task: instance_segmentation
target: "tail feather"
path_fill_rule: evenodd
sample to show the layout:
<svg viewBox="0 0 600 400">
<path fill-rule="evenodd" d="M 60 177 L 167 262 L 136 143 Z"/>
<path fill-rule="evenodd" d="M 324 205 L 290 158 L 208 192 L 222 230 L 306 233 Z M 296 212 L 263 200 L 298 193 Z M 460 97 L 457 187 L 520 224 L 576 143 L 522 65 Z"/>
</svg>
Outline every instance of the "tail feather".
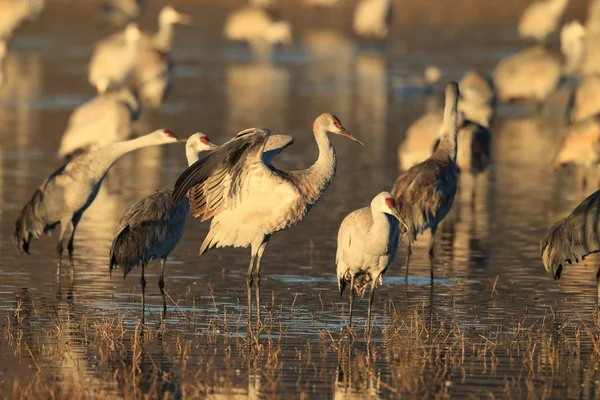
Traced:
<svg viewBox="0 0 600 400">
<path fill-rule="evenodd" d="M 48 224 L 40 217 L 38 209 L 43 200 L 43 193 L 41 190 L 37 189 L 30 201 L 25 205 L 16 220 L 14 238 L 20 252 L 29 254 L 29 248 L 32 238 L 39 238 L 42 233 L 46 233 L 54 227 L 57 223 Z"/>
<path fill-rule="evenodd" d="M 118 232 L 112 244 L 109 255 L 109 269 L 110 273 L 119 265 L 123 271 L 123 275 L 124 279 L 136 266 L 143 262 L 147 247 L 143 236 L 136 232 L 130 229 L 129 224 Z"/>
</svg>

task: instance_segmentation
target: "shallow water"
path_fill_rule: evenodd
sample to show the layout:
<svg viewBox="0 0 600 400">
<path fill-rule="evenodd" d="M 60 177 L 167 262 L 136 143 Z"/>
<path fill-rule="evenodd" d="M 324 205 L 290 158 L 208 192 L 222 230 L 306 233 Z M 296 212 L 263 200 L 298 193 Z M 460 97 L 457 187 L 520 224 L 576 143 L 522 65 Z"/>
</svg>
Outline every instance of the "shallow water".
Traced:
<svg viewBox="0 0 600 400">
<path fill-rule="evenodd" d="M 4 329 L 0 342 L 0 394 L 18 396 L 31 380 L 43 394 L 42 381 L 62 388 L 59 397 L 78 387 L 112 398 L 137 397 L 146 392 L 155 397 L 279 398 L 287 394 L 301 398 L 482 397 L 599 398 L 599 331 L 595 315 L 597 256 L 567 268 L 559 285 L 546 275 L 539 257 L 539 241 L 547 228 L 577 205 L 587 194 L 578 191 L 567 173 L 553 173 L 548 165 L 562 132 L 558 119 L 561 97 L 540 117 L 527 105 L 503 106 L 493 128 L 493 166 L 480 180 L 474 209 L 465 188 L 438 234 L 436 280 L 430 286 L 426 236 L 416 242 L 408 283 L 404 278 L 403 248 L 377 291 L 374 313 L 377 317 L 370 347 L 365 344 L 366 299 L 356 305 L 356 340 L 350 345 L 341 332 L 346 323 L 347 298 L 338 298 L 334 261 L 337 227 L 347 213 L 368 203 L 375 194 L 391 187 L 398 173 L 396 149 L 407 126 L 424 111 L 427 101 L 404 84 L 431 63 L 440 66 L 446 79 L 458 79 L 471 66 L 488 72 L 500 58 L 522 47 L 507 17 L 485 22 L 449 15 L 457 21 L 443 26 L 436 18 L 412 28 L 398 28 L 385 51 L 355 41 L 340 17 L 330 27 L 315 23 L 315 13 L 294 8 L 298 25 L 294 47 L 277 50 L 272 63 L 257 63 L 243 45 L 223 43 L 218 35 L 226 11 L 237 5 L 216 6 L 204 2 L 196 9 L 184 1 L 180 7 L 194 15 L 197 25 L 179 29 L 174 52 L 176 76 L 172 93 L 161 110 L 140 122 L 140 133 L 165 126 L 182 137 L 201 130 L 219 144 L 243 128 L 260 125 L 295 136 L 295 143 L 275 163 L 283 169 L 305 168 L 317 157 L 310 129 L 313 118 L 323 111 L 336 112 L 346 127 L 365 143 L 364 148 L 338 137 L 333 138 L 338 156 L 338 175 L 324 197 L 300 225 L 274 236 L 262 262 L 262 312 L 266 323 L 255 342 L 247 337 L 245 276 L 249 253 L 247 249 L 216 249 L 198 258 L 197 253 L 208 227 L 190 218 L 185 236 L 168 261 L 166 285 L 170 299 L 167 325 L 157 333 L 161 308 L 157 264 L 147 270 L 147 332 L 139 347 L 139 270 L 126 277 L 108 274 L 108 250 L 120 216 L 130 204 L 161 187 L 171 187 L 186 164 L 181 145 L 145 149 L 123 158 L 111 172 L 94 205 L 85 214 L 76 236 L 76 267 L 72 279 L 66 270 L 56 276 L 55 241 L 45 237 L 33 243 L 31 256 L 19 255 L 12 240 L 15 217 L 36 188 L 60 163 L 54 156 L 70 111 L 93 95 L 86 76 L 91 43 L 110 31 L 93 22 L 92 8 L 69 3 L 71 24 L 56 24 L 66 3 L 56 1 L 39 23 L 17 37 L 7 62 L 8 85 L 0 91 L 0 301 Z M 148 22 L 156 10 L 151 7 L 145 16 Z M 347 19 L 350 9 L 345 6 L 340 14 Z M 582 5 L 569 11 L 581 16 Z M 482 10 L 493 16 L 495 6 Z"/>
</svg>

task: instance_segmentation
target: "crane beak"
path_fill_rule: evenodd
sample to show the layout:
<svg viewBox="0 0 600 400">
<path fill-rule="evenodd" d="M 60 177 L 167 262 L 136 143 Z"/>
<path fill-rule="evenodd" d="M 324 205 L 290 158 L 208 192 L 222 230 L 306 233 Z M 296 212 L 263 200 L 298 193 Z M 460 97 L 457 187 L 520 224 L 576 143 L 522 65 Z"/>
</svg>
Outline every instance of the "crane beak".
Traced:
<svg viewBox="0 0 600 400">
<path fill-rule="evenodd" d="M 209 146 L 210 150 L 214 150 L 219 148 L 220 147 L 212 142 L 209 142 Z"/>
<path fill-rule="evenodd" d="M 390 210 L 392 214 L 406 230 L 408 233 L 409 229 L 407 225 L 402 218 L 398 212 L 395 207 L 394 208 L 390 208 Z"/>
<path fill-rule="evenodd" d="M 341 128 L 341 132 L 340 134 L 345 137 L 361 145 L 363 145 L 364 144 L 349 132 L 342 126 Z"/>
</svg>

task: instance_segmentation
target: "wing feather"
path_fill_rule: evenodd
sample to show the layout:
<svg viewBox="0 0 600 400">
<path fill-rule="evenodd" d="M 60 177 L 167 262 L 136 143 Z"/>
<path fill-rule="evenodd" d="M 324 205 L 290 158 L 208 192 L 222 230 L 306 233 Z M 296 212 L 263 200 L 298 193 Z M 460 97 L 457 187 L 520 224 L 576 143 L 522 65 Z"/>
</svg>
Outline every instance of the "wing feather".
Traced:
<svg viewBox="0 0 600 400">
<path fill-rule="evenodd" d="M 190 208 L 194 217 L 201 217 L 202 221 L 212 218 L 226 208 L 233 208 L 245 200 L 247 195 L 252 194 L 252 188 L 261 183 L 252 177 L 266 176 L 283 179 L 266 161 L 270 161 L 271 156 L 266 158 L 262 155 L 270 139 L 270 132 L 265 129 L 253 128 L 242 132 L 203 159 L 198 161 L 188 168 L 179 178 L 176 183 L 173 195 L 175 203 L 180 202 L 187 192 L 190 200 Z M 276 154 L 292 143 L 291 137 L 276 135 L 276 140 L 269 150 Z"/>
</svg>

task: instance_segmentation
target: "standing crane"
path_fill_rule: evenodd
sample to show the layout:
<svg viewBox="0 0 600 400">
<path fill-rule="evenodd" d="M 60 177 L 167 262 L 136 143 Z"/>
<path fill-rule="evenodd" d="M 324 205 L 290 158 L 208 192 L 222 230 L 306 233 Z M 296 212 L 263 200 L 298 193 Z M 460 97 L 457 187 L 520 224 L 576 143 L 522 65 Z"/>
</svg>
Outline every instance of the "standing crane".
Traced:
<svg viewBox="0 0 600 400">
<path fill-rule="evenodd" d="M 161 265 L 160 277 L 158 283 L 163 302 L 163 309 L 162 318 L 165 319 L 167 308 L 164 287 L 165 266 L 167 258 L 177 245 L 184 232 L 187 215 L 189 211 L 189 201 L 185 199 L 178 203 L 173 202 L 171 189 L 162 189 L 140 200 L 127 209 L 122 217 L 109 254 L 110 266 L 110 273 L 117 266 L 122 267 L 124 279 L 136 266 L 141 265 L 142 313 L 142 324 L 144 320 L 146 279 L 144 274 L 145 268 L 151 260 L 160 259 Z M 218 148 L 204 133 L 195 133 L 188 138 L 186 144 L 186 156 L 189 167 L 198 160 L 200 153 Z"/>
<path fill-rule="evenodd" d="M 191 17 L 176 10 L 171 6 L 161 8 L 158 19 L 159 23 L 159 29 L 154 35 L 142 34 L 138 59 L 133 76 L 133 87 L 138 94 L 143 105 L 158 108 L 168 93 L 171 86 L 173 63 L 170 53 L 173 45 L 174 35 L 174 24 L 180 24 L 187 25 L 191 23 Z"/>
<path fill-rule="evenodd" d="M 14 237 L 19 250 L 28 254 L 30 244 L 33 238 L 38 239 L 42 233 L 47 233 L 51 231 L 60 223 L 60 232 L 57 247 L 59 268 L 63 249 L 63 239 L 67 230 L 71 229 L 68 247 L 70 266 L 73 267 L 73 244 L 76 228 L 83 214 L 95 199 L 103 180 L 111 166 L 119 159 L 126 154 L 137 149 L 150 146 L 174 143 L 179 141 L 173 133 L 167 130 L 160 129 L 146 135 L 127 141 L 119 142 L 79 156 L 68 162 L 49 176 L 34 193 L 30 201 L 25 205 L 16 221 Z"/>
<path fill-rule="evenodd" d="M 124 45 L 120 44 L 114 40 L 114 35 L 97 43 L 89 65 L 89 81 L 96 89 L 98 93 L 104 93 L 109 87 L 118 88 L 127 86 L 137 64 L 139 51 L 140 31 L 138 27 L 135 23 L 131 23 L 125 28 L 124 39 Z"/>
<path fill-rule="evenodd" d="M 347 215 L 342 222 L 339 229 L 337 242 L 336 265 L 338 284 L 341 296 L 347 284 L 350 283 L 349 309 L 349 327 L 352 327 L 352 313 L 355 294 L 363 297 L 369 282 L 371 285 L 368 307 L 368 331 L 370 334 L 372 304 L 377 283 L 382 284 L 383 275 L 395 257 L 400 239 L 400 233 L 399 222 L 404 224 L 397 210 L 394 198 L 389 192 L 380 192 L 371 202 L 370 206 L 358 209 Z M 408 226 L 403 226 L 408 232 Z"/>
<path fill-rule="evenodd" d="M 459 92 L 457 82 L 451 82 L 446 86 L 445 95 L 445 107 L 439 145 L 428 159 L 412 167 L 397 178 L 392 190 L 400 216 L 408 226 L 408 246 L 406 254 L 406 278 L 408 278 L 412 242 L 416 240 L 417 233 L 423 233 L 426 229 L 431 229 L 431 238 L 429 252 L 431 270 L 430 272 L 432 283 L 434 275 L 434 254 L 435 236 L 438 225 L 449 212 L 453 204 L 457 188 L 458 171 L 456 162 L 457 152 L 458 113 L 457 106 Z"/>
<path fill-rule="evenodd" d="M 587 255 L 600 251 L 600 190 L 590 195 L 565 218 L 557 222 L 546 234 L 540 244 L 540 252 L 545 269 L 555 280 L 559 280 L 564 266 L 567 262 L 571 265 L 574 260 L 577 264 L 580 259 L 584 260 Z M 596 275 L 598 303 L 600 306 L 600 267 Z"/>
<path fill-rule="evenodd" d="M 255 282 L 256 294 L 257 320 L 260 321 L 260 265 L 263 254 L 272 235 L 277 232 L 290 228 L 303 219 L 324 193 L 334 178 L 337 164 L 335 151 L 327 133 L 342 135 L 360 144 L 359 140 L 350 134 L 334 114 L 325 113 L 314 119 L 313 132 L 319 151 L 318 159 L 312 166 L 304 170 L 286 172 L 274 168 L 262 153 L 270 140 L 270 130 L 254 128 L 241 132 L 233 139 L 187 169 L 177 180 L 174 191 L 174 202 L 179 203 L 189 191 L 190 206 L 194 217 L 202 217 L 202 221 L 212 218 L 209 232 L 200 249 L 200 255 L 215 247 L 251 247 L 251 256 L 246 279 L 248 307 L 248 323 L 251 327 L 252 301 L 251 287 Z M 280 146 L 279 152 L 293 141 Z"/>
<path fill-rule="evenodd" d="M 584 42 L 585 36 L 585 29 L 580 23 L 575 21 L 564 25 L 561 31 L 561 51 L 564 56 L 564 64 L 558 57 L 551 53 L 542 46 L 536 46 L 525 49 L 500 61 L 495 68 L 493 74 L 494 85 L 497 91 L 498 99 L 503 102 L 522 99 L 529 99 L 536 100 L 540 108 L 550 94 L 555 90 L 562 77 L 567 77 L 578 73 L 582 65 L 585 54 Z"/>
</svg>

